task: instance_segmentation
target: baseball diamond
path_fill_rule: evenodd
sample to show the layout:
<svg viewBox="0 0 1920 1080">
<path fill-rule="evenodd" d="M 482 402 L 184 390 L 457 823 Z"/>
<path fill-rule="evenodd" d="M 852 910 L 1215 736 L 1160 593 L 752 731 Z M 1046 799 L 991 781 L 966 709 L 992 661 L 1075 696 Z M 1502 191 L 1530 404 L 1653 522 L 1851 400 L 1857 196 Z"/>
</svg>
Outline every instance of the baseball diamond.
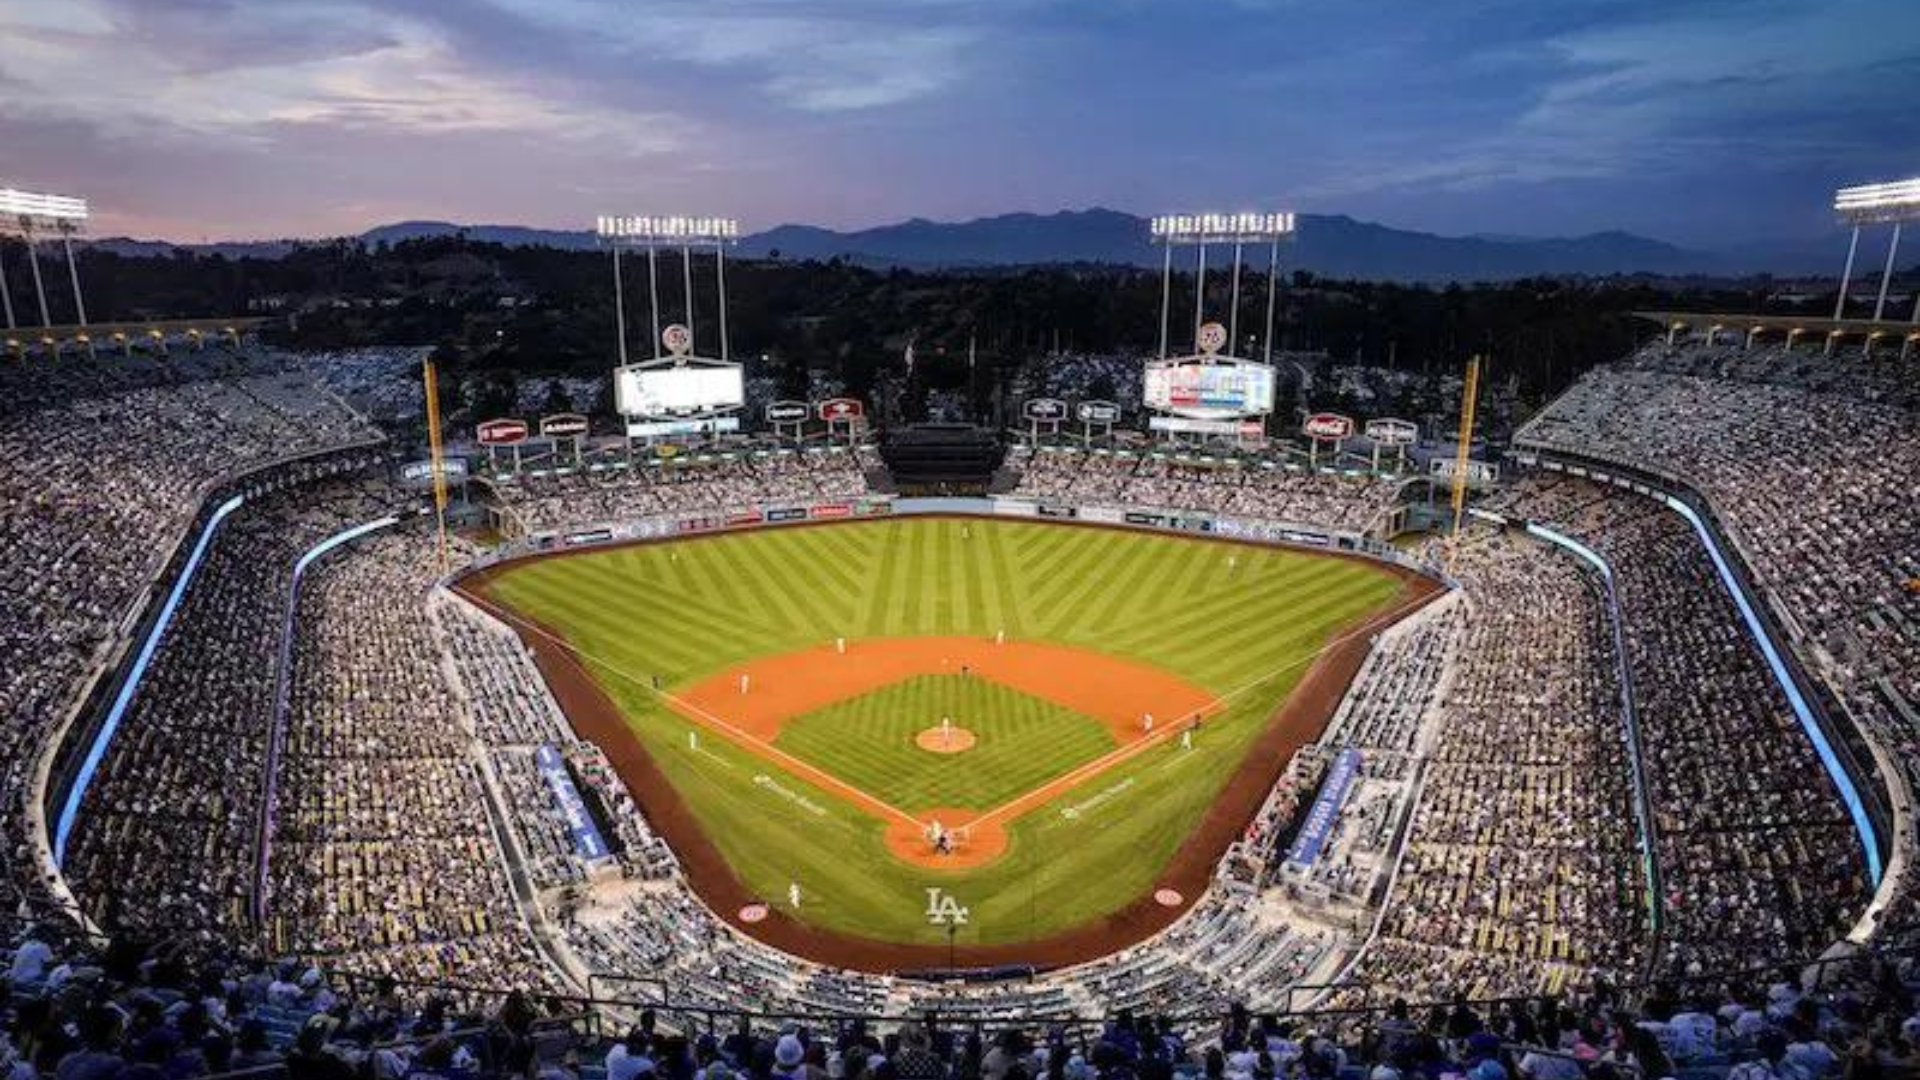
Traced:
<svg viewBox="0 0 1920 1080">
<path fill-rule="evenodd" d="M 800 952 L 864 966 L 909 965 L 948 936 L 925 917 L 925 888 L 943 886 L 972 912 L 953 943 L 982 963 L 1080 939 L 1088 955 L 1112 948 L 1112 934 L 1147 933 L 1183 910 L 1152 901 L 1158 888 L 1197 898 L 1212 860 L 1245 823 L 1293 748 L 1319 734 L 1345 681 L 1328 659 L 1429 596 L 1431 584 L 1364 560 L 1125 530 L 997 520 L 917 518 L 747 532 L 521 560 L 470 576 L 461 588 L 520 629 L 577 725 L 615 716 L 627 753 L 612 753 L 635 793 L 687 862 L 695 887 L 724 919 L 758 899 L 773 911 L 744 930 Z M 975 740 L 960 754 L 927 753 L 944 726 Z M 797 907 L 779 902 L 798 883 L 805 898 Z M 1285 709 L 1305 689 L 1315 701 Z"/>
</svg>

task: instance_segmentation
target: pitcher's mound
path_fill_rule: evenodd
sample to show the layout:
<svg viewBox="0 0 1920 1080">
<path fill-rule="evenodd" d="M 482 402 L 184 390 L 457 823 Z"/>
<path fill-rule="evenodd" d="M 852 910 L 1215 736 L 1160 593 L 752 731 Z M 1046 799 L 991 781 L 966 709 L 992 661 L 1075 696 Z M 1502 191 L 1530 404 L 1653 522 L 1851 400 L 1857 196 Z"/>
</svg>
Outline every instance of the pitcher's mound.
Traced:
<svg viewBox="0 0 1920 1080">
<path fill-rule="evenodd" d="M 921 731 L 915 738 L 916 745 L 921 749 L 931 752 L 945 754 L 958 753 L 972 748 L 976 743 L 976 737 L 970 730 L 956 726 L 944 729 L 937 726 Z"/>
</svg>

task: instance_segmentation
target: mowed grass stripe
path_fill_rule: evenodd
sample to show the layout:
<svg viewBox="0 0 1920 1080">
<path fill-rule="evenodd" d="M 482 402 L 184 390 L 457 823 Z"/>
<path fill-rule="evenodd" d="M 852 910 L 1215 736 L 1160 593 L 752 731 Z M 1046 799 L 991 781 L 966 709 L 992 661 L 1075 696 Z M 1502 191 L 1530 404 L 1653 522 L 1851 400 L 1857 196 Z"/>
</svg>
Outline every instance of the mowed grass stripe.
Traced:
<svg viewBox="0 0 1920 1080">
<path fill-rule="evenodd" d="M 993 552 L 984 536 L 977 534 L 972 539 L 962 544 L 955 561 L 964 589 L 964 610 L 978 614 L 973 629 L 984 632 L 984 628 L 1004 625 L 1004 617 L 1000 604 L 1000 595 L 988 587 L 987 579 L 997 574 L 992 568 Z"/>
<path fill-rule="evenodd" d="M 1139 553 L 1113 546 L 1111 536 L 1098 530 L 1086 529 L 1080 543 L 1069 549 L 1069 557 L 1039 578 L 1030 587 L 1034 611 L 1043 625 L 1058 625 L 1057 615 L 1061 604 L 1069 596 L 1088 587 L 1091 579 L 1096 579 L 1110 566 L 1116 555 L 1121 558 Z"/>
<path fill-rule="evenodd" d="M 804 611 L 803 625 L 810 627 L 834 627 L 837 637 L 852 620 L 853 596 L 824 570 L 829 563 L 802 535 L 808 530 L 794 530 L 787 534 L 794 539 L 785 553 L 768 552 L 767 575 L 779 579 L 783 569 L 789 573 L 796 602 Z"/>
<path fill-rule="evenodd" d="M 1215 625 L 1210 632 L 1190 635 L 1185 646 L 1176 645 L 1168 651 L 1169 658 L 1176 664 L 1217 679 L 1213 673 L 1227 667 L 1242 669 L 1253 667 L 1255 675 L 1265 675 L 1292 662 L 1304 669 L 1316 653 L 1320 651 L 1339 627 L 1333 616 L 1360 606 L 1362 591 L 1348 585 L 1320 590 L 1295 610 L 1299 621 L 1277 630 L 1265 624 L 1258 614 L 1248 609 L 1237 610 L 1235 618 Z"/>
<path fill-rule="evenodd" d="M 1115 626 L 1109 638 L 1113 648 L 1126 650 L 1145 647 L 1158 636 L 1171 632 L 1184 633 L 1198 632 L 1217 619 L 1221 611 L 1252 605 L 1292 603 L 1318 587 L 1325 575 L 1313 572 L 1323 567 L 1323 559 L 1296 564 L 1282 564 L 1278 569 L 1243 577 L 1244 567 L 1229 576 L 1222 565 L 1216 569 L 1223 580 L 1208 588 L 1193 588 L 1183 603 L 1169 602 L 1139 621 Z"/>
<path fill-rule="evenodd" d="M 948 601 L 954 620 L 951 629 L 960 629 L 968 626 L 983 615 L 978 592 L 973 586 L 970 573 L 971 564 L 970 553 L 978 544 L 977 538 L 973 536 L 970 524 L 963 522 L 946 533 L 948 544 L 943 560 L 947 569 Z"/>
<path fill-rule="evenodd" d="M 1101 628 L 1113 625 L 1118 621 L 1120 612 L 1136 597 L 1149 588 L 1153 579 L 1165 572 L 1165 568 L 1154 554 L 1143 549 L 1106 572 L 1099 574 L 1106 591 L 1091 598 L 1092 607 L 1085 619 L 1090 627 Z"/>
<path fill-rule="evenodd" d="M 887 601 L 890 586 L 899 564 L 902 545 L 899 541 L 900 522 L 890 521 L 866 527 L 884 531 L 887 541 L 882 545 L 879 563 L 869 582 L 870 597 L 866 607 L 866 615 L 860 631 L 861 636 L 877 636 L 888 622 Z"/>
<path fill-rule="evenodd" d="M 859 584 L 848 568 L 858 563 L 833 550 L 826 537 L 835 530 L 824 528 L 792 528 L 781 531 L 790 538 L 790 554 L 803 563 L 807 572 L 817 586 L 824 587 L 842 596 L 859 591 Z"/>
<path fill-rule="evenodd" d="M 904 531 L 901 542 L 902 553 L 889 586 L 888 625 L 898 627 L 907 632 L 924 633 L 924 625 L 920 620 L 919 588 L 926 528 L 911 528 Z"/>
<path fill-rule="evenodd" d="M 584 653 L 597 656 L 622 651 L 611 647 L 618 640 L 617 613 L 587 589 L 578 588 L 581 578 L 572 578 L 571 582 L 535 583 L 515 606 L 540 613 L 533 619 L 561 633 L 570 644 Z M 682 670 L 700 661 L 698 645 L 662 640 L 651 651 L 661 657 L 661 666 L 652 670 Z"/>
<path fill-rule="evenodd" d="M 996 633 L 1003 629 L 1016 639 L 1025 635 L 1026 620 L 1016 587 L 1013 564 L 1006 554 L 1006 532 L 998 528 L 985 530 L 987 551 L 989 560 L 986 569 L 992 576 L 993 592 L 998 603 L 1000 618 L 986 628 Z"/>
<path fill-rule="evenodd" d="M 647 604 L 672 611 L 681 633 L 712 638 L 738 633 L 767 634 L 773 629 L 758 621 L 751 610 L 743 612 L 735 606 L 714 603 L 710 595 L 703 593 L 698 580 L 664 581 L 656 578 L 646 580 Z M 629 578 L 623 578 L 616 567 L 590 566 L 582 569 L 580 601 L 592 605 L 588 610 L 604 613 L 604 618 L 595 619 L 608 634 L 618 637 L 625 618 L 633 614 L 598 598 L 626 595 Z"/>
<path fill-rule="evenodd" d="M 1060 530 L 1068 539 L 1026 569 L 1024 574 L 1030 585 L 1042 585 L 1065 576 L 1078 576 L 1068 569 L 1077 566 L 1083 567 L 1094 550 L 1104 543 L 1111 542 L 1111 534 L 1098 528 L 1062 526 Z"/>
<path fill-rule="evenodd" d="M 761 560 L 757 545 L 721 545 L 724 566 L 736 583 L 747 589 L 754 598 L 757 607 L 785 630 L 799 630 L 807 626 L 804 605 L 799 602 L 768 574 Z"/>
</svg>

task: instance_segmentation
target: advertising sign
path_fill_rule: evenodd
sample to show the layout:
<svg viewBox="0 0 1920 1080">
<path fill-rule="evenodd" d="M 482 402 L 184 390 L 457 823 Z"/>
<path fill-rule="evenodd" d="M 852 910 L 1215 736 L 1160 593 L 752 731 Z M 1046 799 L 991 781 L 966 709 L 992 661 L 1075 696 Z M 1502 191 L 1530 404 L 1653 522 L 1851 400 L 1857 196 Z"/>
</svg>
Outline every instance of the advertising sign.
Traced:
<svg viewBox="0 0 1920 1080">
<path fill-rule="evenodd" d="M 1341 807 L 1358 776 L 1362 759 L 1359 750 L 1347 747 L 1337 755 L 1288 853 L 1287 863 L 1309 868 L 1317 861 L 1329 838 Z"/>
<path fill-rule="evenodd" d="M 1317 413 L 1307 417 L 1302 426 L 1302 433 L 1315 440 L 1336 441 L 1345 440 L 1353 435 L 1355 428 L 1354 420 L 1343 415 L 1328 413 Z"/>
<path fill-rule="evenodd" d="M 412 488 L 430 487 L 432 483 L 432 460 L 419 460 L 401 465 L 400 478 L 403 485 Z M 442 460 L 442 474 L 447 484 L 461 484 L 468 478 L 468 464 L 464 458 L 448 458 Z"/>
<path fill-rule="evenodd" d="M 628 438 L 654 438 L 696 434 L 711 432 L 718 433 L 738 431 L 740 426 L 738 417 L 727 416 L 698 419 L 650 421 L 630 421 L 627 425 Z"/>
<path fill-rule="evenodd" d="M 1121 418 L 1121 409 L 1116 403 L 1103 401 L 1080 402 L 1076 408 L 1076 417 L 1080 422 L 1090 424 L 1116 424 Z"/>
<path fill-rule="evenodd" d="M 1040 422 L 1061 421 L 1067 414 L 1067 405 L 1061 400 L 1048 398 L 1040 398 L 1027 400 L 1024 405 L 1024 414 L 1027 419 Z"/>
<path fill-rule="evenodd" d="M 586 416 L 575 413 L 562 413 L 543 417 L 539 423 L 540 436 L 547 438 L 576 438 L 588 434 L 590 424 Z"/>
<path fill-rule="evenodd" d="M 1498 465 L 1474 460 L 1469 460 L 1466 465 L 1466 482 L 1471 485 L 1483 485 L 1495 483 L 1498 478 Z M 1454 459 L 1446 457 L 1435 457 L 1429 462 L 1430 477 L 1435 480 L 1451 482 L 1456 474 L 1456 463 Z"/>
<path fill-rule="evenodd" d="M 1389 418 L 1368 420 L 1363 431 L 1367 439 L 1379 445 L 1388 447 L 1409 446 L 1417 443 L 1418 427 L 1410 421 Z"/>
<path fill-rule="evenodd" d="M 509 446 L 524 442 L 528 435 L 529 428 L 525 421 L 516 419 L 495 419 L 480 423 L 476 429 L 477 441 L 483 446 Z"/>
<path fill-rule="evenodd" d="M 611 850 L 591 817 L 558 749 L 551 745 L 542 745 L 536 751 L 536 765 L 561 813 L 575 854 L 585 861 L 593 862 L 610 857 Z"/>
<path fill-rule="evenodd" d="M 1240 431 L 1240 421 L 1231 419 L 1210 420 L 1171 416 L 1154 416 L 1149 419 L 1150 430 L 1176 433 L 1218 435 L 1237 435 Z"/>
<path fill-rule="evenodd" d="M 771 402 L 765 409 L 765 419 L 771 423 L 796 423 L 804 421 L 811 415 L 811 411 L 805 402 L 788 400 Z"/>
<path fill-rule="evenodd" d="M 817 407 L 817 414 L 821 420 L 832 423 L 850 421 L 864 416 L 864 405 L 860 400 L 852 398 L 835 398 L 820 402 Z"/>
</svg>

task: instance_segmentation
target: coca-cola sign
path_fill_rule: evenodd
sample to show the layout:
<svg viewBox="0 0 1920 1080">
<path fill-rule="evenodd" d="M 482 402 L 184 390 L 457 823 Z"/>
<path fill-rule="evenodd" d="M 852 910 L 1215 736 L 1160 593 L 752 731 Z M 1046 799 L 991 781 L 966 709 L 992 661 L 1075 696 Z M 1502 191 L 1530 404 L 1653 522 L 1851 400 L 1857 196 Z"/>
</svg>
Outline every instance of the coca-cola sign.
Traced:
<svg viewBox="0 0 1920 1080">
<path fill-rule="evenodd" d="M 525 441 L 529 430 L 528 425 L 524 420 L 512 419 L 495 419 L 480 423 L 476 430 L 477 441 L 482 445 L 491 446 L 513 445 Z"/>
<path fill-rule="evenodd" d="M 1307 417 L 1302 426 L 1303 434 L 1314 440 L 1336 441 L 1350 438 L 1354 431 L 1354 421 L 1350 418 L 1342 415 L 1329 413 L 1317 413 Z"/>
</svg>

